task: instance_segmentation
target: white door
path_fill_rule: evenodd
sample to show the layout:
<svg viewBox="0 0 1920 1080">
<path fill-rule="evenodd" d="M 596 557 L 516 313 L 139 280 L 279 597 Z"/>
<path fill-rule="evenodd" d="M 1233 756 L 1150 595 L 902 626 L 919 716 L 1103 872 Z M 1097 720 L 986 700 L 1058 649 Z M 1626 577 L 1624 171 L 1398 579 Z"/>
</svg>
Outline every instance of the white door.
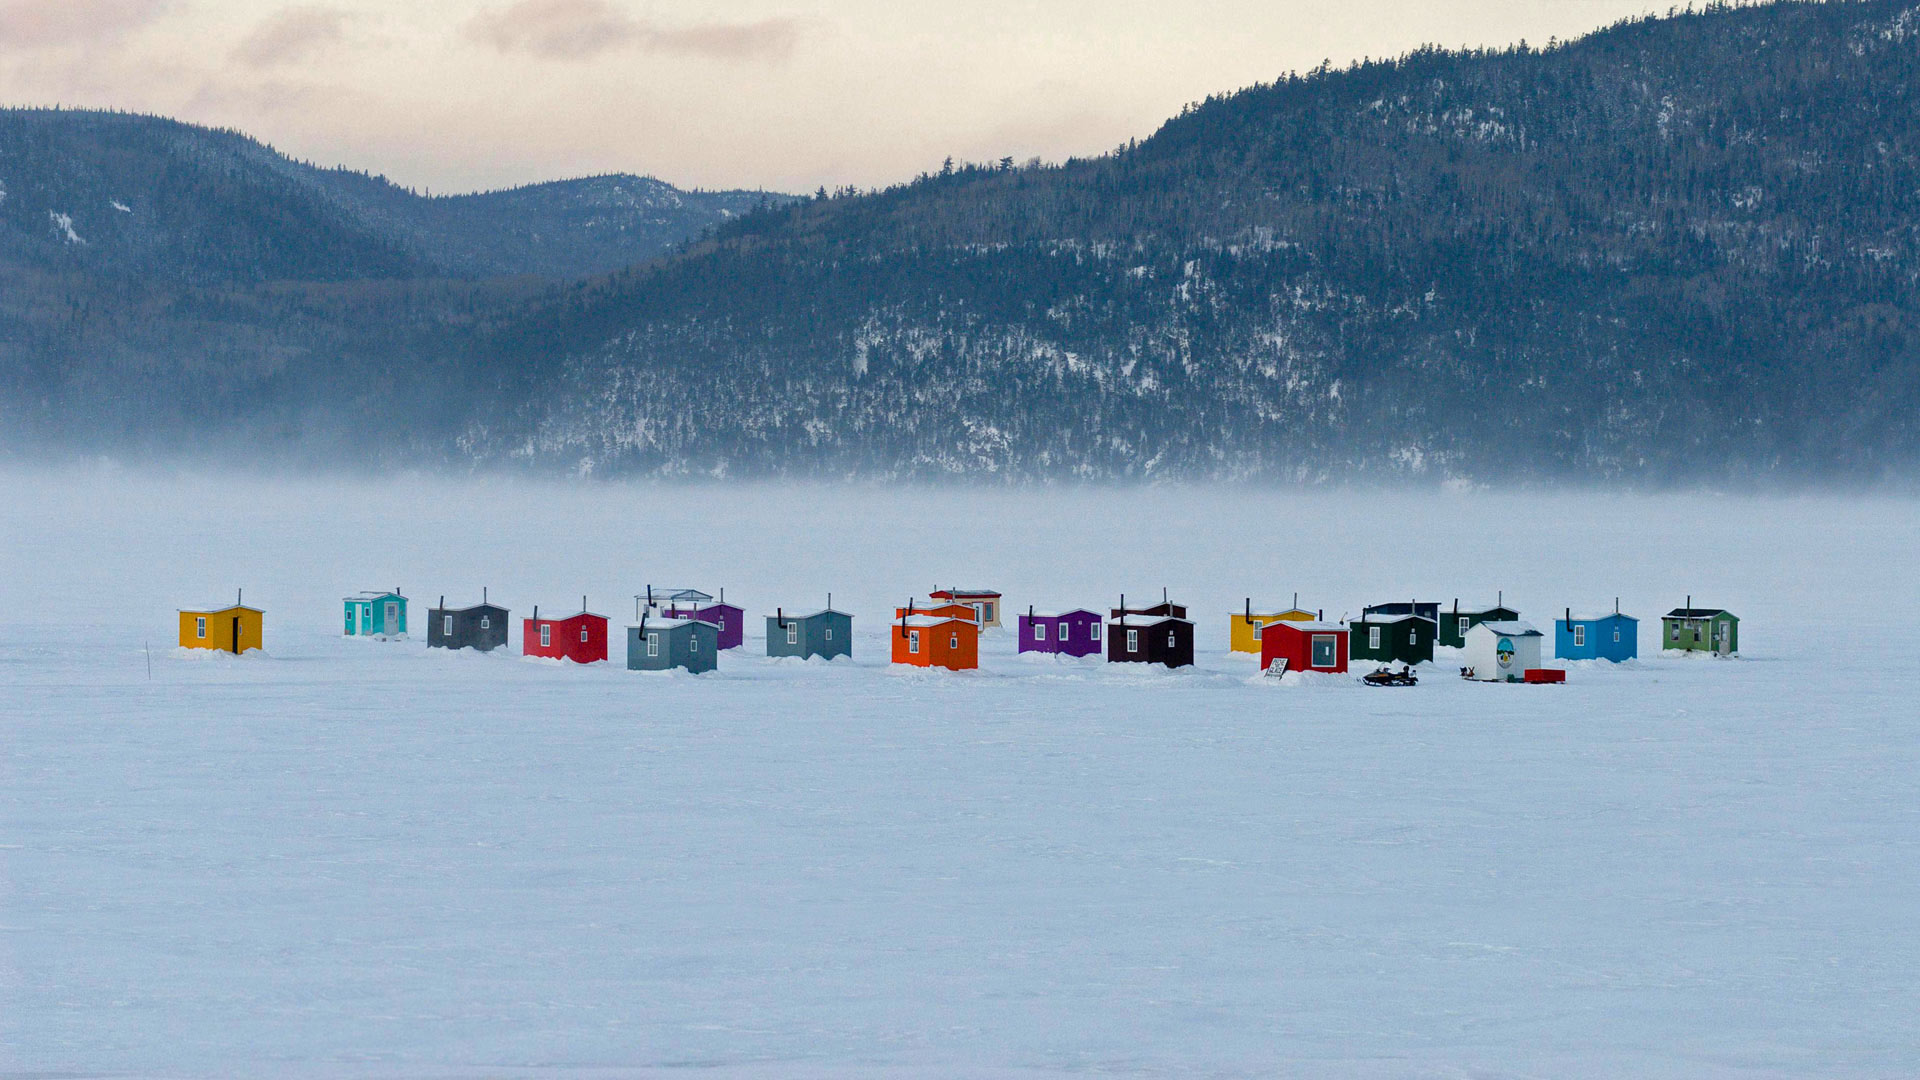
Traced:
<svg viewBox="0 0 1920 1080">
<path fill-rule="evenodd" d="M 384 626 L 386 634 L 390 636 L 397 636 L 400 631 L 398 609 L 397 602 L 390 601 L 385 604 L 384 619 Z"/>
</svg>

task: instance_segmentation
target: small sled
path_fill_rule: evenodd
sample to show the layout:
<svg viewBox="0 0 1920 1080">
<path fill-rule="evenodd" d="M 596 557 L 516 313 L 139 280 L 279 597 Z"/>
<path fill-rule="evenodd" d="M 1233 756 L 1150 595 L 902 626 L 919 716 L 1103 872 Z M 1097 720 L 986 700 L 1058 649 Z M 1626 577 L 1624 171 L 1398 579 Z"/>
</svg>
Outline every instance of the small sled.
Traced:
<svg viewBox="0 0 1920 1080">
<path fill-rule="evenodd" d="M 1417 685 L 1418 679 L 1409 667 L 1396 672 L 1388 668 L 1381 668 L 1363 677 L 1362 681 L 1367 685 L 1381 687 L 1408 687 Z"/>
</svg>

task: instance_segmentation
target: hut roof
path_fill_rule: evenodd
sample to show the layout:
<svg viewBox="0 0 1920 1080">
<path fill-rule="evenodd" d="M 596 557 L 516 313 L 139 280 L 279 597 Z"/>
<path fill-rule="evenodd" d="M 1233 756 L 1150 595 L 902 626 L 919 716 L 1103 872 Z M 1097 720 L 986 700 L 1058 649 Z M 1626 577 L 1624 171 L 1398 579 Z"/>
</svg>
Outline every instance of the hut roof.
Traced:
<svg viewBox="0 0 1920 1080">
<path fill-rule="evenodd" d="M 1576 611 L 1571 614 L 1572 622 L 1598 622 L 1613 619 L 1620 619 L 1633 622 L 1638 622 L 1637 617 L 1618 612 L 1591 613 Z"/>
<path fill-rule="evenodd" d="M 1345 624 L 1319 621 L 1281 621 L 1262 627 L 1260 632 L 1264 634 L 1268 629 L 1289 629 L 1305 633 L 1350 633 L 1350 627 Z"/>
<path fill-rule="evenodd" d="M 1483 629 L 1500 636 L 1515 637 L 1539 637 L 1544 635 L 1530 624 L 1522 621 L 1490 621 L 1477 624 L 1476 629 Z"/>
<path fill-rule="evenodd" d="M 1403 621 L 1416 620 L 1434 623 L 1433 619 L 1426 616 L 1407 613 L 1395 614 L 1375 613 L 1365 614 L 1352 621 L 1358 623 L 1395 623 Z"/>
<path fill-rule="evenodd" d="M 1050 611 L 1034 611 L 1030 613 L 1024 613 L 1023 617 L 1029 615 L 1034 618 L 1058 619 L 1073 616 L 1085 616 L 1097 619 L 1101 618 L 1097 612 L 1087 609 L 1072 609 L 1058 612 Z"/>
<path fill-rule="evenodd" d="M 1704 619 L 1729 614 L 1725 609 L 1691 608 L 1677 608 L 1670 611 L 1664 618 L 1695 619 Z"/>
<path fill-rule="evenodd" d="M 948 617 L 925 615 L 914 615 L 905 618 L 893 620 L 896 626 L 903 626 L 911 628 L 930 628 L 952 624 L 970 627 L 976 627 L 975 623 L 970 620 Z"/>
<path fill-rule="evenodd" d="M 1124 627 L 1145 627 L 1158 625 L 1170 622 L 1182 623 L 1192 625 L 1190 620 L 1168 615 L 1148 615 L 1136 613 L 1129 613 L 1111 621 L 1114 625 Z"/>
<path fill-rule="evenodd" d="M 264 614 L 263 610 L 246 605 L 245 604 L 221 604 L 177 609 L 180 613 L 193 614 L 220 614 L 230 611 L 241 610 Z"/>
</svg>

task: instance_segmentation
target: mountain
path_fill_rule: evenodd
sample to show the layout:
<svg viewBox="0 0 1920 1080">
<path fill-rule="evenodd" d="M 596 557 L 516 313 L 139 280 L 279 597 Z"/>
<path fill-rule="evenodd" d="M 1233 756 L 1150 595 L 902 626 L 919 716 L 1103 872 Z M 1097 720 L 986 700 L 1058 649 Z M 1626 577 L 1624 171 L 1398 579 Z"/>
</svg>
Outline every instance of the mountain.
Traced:
<svg viewBox="0 0 1920 1080">
<path fill-rule="evenodd" d="M 1482 52 L 1428 51 L 1292 77 L 1193 106 L 1145 141 L 1059 167 L 961 166 L 882 192 L 811 199 L 748 216 L 688 252 L 571 292 L 491 332 L 486 353 L 498 395 L 459 443 L 473 457 L 602 472 L 1112 478 L 1235 477 L 1317 482 L 1373 477 L 1516 481 L 1571 477 L 1651 483 L 1909 477 L 1920 454 L 1920 248 L 1920 8 L 1874 1 L 1730 8 L 1622 23 L 1574 42 Z"/>
<path fill-rule="evenodd" d="M 483 194 L 428 197 L 364 173 L 297 162 L 246 136 L 149 117 L 114 113 L 0 109 L 0 257 L 40 267 L 132 274 L 202 285 L 277 280 L 328 281 L 436 277 L 475 279 L 530 274 L 560 279 L 591 276 L 665 254 L 678 244 L 778 196 L 752 191 L 689 192 L 651 178 L 615 175 L 547 183 Z"/>
<path fill-rule="evenodd" d="M 1296 75 L 1196 104 L 1144 140 L 1062 166 L 958 165 L 885 190 L 706 207 L 718 227 L 674 248 L 596 244 L 674 218 L 640 181 L 590 181 L 461 199 L 421 199 L 375 178 L 298 166 L 241 137 L 116 116 L 12 113 L 0 131 L 0 428 L 15 447 L 284 454 L 456 467 L 523 467 L 614 475 L 1477 481 L 1593 480 L 1639 484 L 1911 479 L 1920 456 L 1920 9 L 1893 0 L 1741 6 L 1624 22 L 1571 43 L 1407 56 Z"/>
<path fill-rule="evenodd" d="M 365 457 L 370 442 L 351 434 L 366 415 L 399 414 L 372 457 L 396 463 L 438 452 L 472 407 L 462 358 L 450 343 L 549 286 L 661 256 L 707 230 L 784 196 L 755 192 L 690 192 L 647 177 L 601 176 L 474 195 L 426 197 L 369 174 L 298 163 L 245 136 L 144 116 L 59 110 L 0 110 L 0 441 L 14 448 L 157 452 L 221 442 L 223 455 L 296 452 Z"/>
</svg>

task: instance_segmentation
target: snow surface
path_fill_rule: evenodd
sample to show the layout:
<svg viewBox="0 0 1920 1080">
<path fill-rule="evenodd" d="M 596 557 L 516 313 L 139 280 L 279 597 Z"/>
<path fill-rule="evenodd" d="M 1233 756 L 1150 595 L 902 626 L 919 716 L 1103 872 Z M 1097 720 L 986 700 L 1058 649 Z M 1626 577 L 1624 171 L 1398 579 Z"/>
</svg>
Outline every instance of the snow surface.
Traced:
<svg viewBox="0 0 1920 1080">
<path fill-rule="evenodd" d="M 862 1077 L 1253 1076 L 1348 1077 L 1892 1077 L 1920 1072 L 1920 758 L 1910 615 L 1806 630 L 1805 616 L 1838 606 L 1920 612 L 1914 502 L 1450 493 L 1269 495 L 1239 491 L 660 489 L 584 484 L 163 480 L 105 471 L 3 475 L 0 650 L 0 1076 Z M 1648 619 L 1690 595 L 1742 614 L 1742 659 L 1660 658 L 1650 631 L 1634 664 L 1576 663 L 1560 688 L 1469 684 L 1435 669 L 1415 689 L 1367 689 L 1340 675 L 1261 679 L 1253 659 L 1227 655 L 1228 615 L 1197 622 L 1200 668 L 1181 673 L 1014 654 L 1011 633 L 988 634 L 978 674 L 893 670 L 886 663 L 887 612 L 927 580 L 989 580 L 1018 608 L 1033 594 L 1105 608 L 1121 582 L 1163 584 L 1196 610 L 1232 611 L 1249 592 L 1291 593 L 1334 616 L 1383 597 L 1496 591 L 1534 618 L 1602 600 Z M 517 614 L 587 596 L 617 610 L 650 580 L 711 581 L 757 615 L 826 601 L 856 615 L 856 659 L 833 663 L 766 660 L 757 635 L 711 676 L 637 673 L 338 637 L 342 594 L 399 583 L 418 606 L 486 587 Z M 179 603 L 240 588 L 266 612 L 267 655 L 186 655 L 171 647 Z M 1119 514 L 1159 520 L 1155 545 L 1098 550 L 1084 523 Z M 1501 548 L 1445 542 L 1503 521 Z M 1243 542 L 1286 522 L 1288 545 Z"/>
<path fill-rule="evenodd" d="M 55 211 L 49 211 L 50 222 L 70 245 L 84 246 L 86 242 L 74 229 L 72 215 Z"/>
</svg>

